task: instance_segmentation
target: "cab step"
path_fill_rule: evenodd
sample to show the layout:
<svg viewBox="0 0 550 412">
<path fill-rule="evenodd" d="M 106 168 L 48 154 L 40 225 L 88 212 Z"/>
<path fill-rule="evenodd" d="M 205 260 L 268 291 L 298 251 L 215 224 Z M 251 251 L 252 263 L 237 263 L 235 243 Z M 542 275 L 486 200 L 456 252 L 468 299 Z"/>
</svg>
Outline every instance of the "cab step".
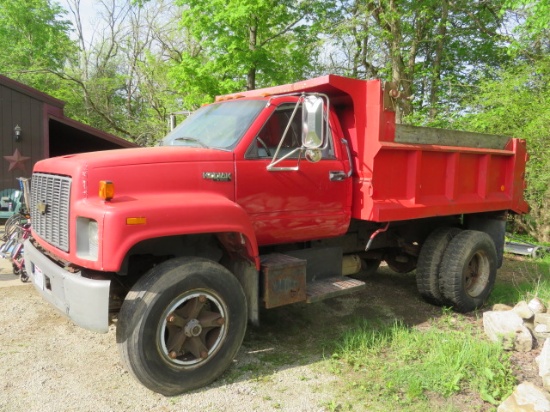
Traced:
<svg viewBox="0 0 550 412">
<path fill-rule="evenodd" d="M 306 293 L 306 302 L 311 303 L 334 297 L 351 293 L 365 288 L 366 286 L 365 282 L 355 279 L 342 276 L 338 276 L 320 280 L 307 284 Z"/>
</svg>

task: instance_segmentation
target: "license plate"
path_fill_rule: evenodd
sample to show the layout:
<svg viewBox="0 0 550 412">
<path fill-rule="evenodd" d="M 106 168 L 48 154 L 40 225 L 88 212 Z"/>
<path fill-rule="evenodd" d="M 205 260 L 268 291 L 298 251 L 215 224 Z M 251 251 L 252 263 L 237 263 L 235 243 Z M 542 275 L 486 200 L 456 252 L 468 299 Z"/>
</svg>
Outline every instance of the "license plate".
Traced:
<svg viewBox="0 0 550 412">
<path fill-rule="evenodd" d="M 44 288 L 44 276 L 42 271 L 39 267 L 35 265 L 34 268 L 34 281 L 38 288 L 39 287 L 42 291 Z"/>
</svg>

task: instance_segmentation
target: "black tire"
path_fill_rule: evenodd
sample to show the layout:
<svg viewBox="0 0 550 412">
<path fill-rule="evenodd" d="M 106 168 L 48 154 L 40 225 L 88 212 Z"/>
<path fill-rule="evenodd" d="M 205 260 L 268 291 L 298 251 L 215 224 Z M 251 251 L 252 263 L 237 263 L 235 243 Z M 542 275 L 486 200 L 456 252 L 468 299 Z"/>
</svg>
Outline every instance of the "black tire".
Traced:
<svg viewBox="0 0 550 412">
<path fill-rule="evenodd" d="M 397 256 L 393 254 L 389 254 L 391 255 L 386 256 L 384 260 L 385 260 L 389 268 L 393 271 L 397 273 L 406 274 L 404 273 L 409 273 L 416 269 L 417 265 L 417 260 L 414 256 L 408 255 L 404 255 L 407 257 L 407 261 L 401 261 L 397 260 Z"/>
<path fill-rule="evenodd" d="M 445 300 L 440 290 L 440 269 L 443 256 L 446 249 L 452 239 L 462 231 L 460 228 L 450 227 L 442 227 L 433 231 L 424 242 L 421 248 L 418 260 L 416 275 L 417 288 L 423 299 L 432 304 L 440 306 L 444 304 Z"/>
<path fill-rule="evenodd" d="M 125 299 L 120 312 L 116 331 L 118 348 L 126 368 L 145 386 L 153 391 L 170 396 L 176 395 L 209 384 L 221 375 L 231 363 L 241 345 L 246 330 L 247 318 L 246 298 L 239 282 L 227 269 L 215 262 L 200 258 L 177 258 L 162 263 L 151 270 L 134 285 Z"/>
<path fill-rule="evenodd" d="M 27 283 L 30 279 L 28 275 L 24 269 L 23 269 L 19 275 L 20 277 L 20 281 L 23 283 Z"/>
<path fill-rule="evenodd" d="M 459 234 L 451 240 L 443 256 L 440 273 L 440 281 L 441 291 L 445 299 L 449 301 L 454 310 L 464 313 L 480 308 L 487 300 L 493 288 L 496 277 L 497 263 L 496 249 L 494 243 L 489 235 L 483 232 L 467 230 Z"/>
</svg>

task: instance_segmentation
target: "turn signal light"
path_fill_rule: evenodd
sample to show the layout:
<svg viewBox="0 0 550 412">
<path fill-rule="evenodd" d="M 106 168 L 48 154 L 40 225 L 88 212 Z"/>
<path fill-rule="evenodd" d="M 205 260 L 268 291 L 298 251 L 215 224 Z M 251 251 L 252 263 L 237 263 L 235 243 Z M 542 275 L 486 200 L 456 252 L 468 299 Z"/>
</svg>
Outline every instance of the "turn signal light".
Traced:
<svg viewBox="0 0 550 412">
<path fill-rule="evenodd" d="M 111 200 L 114 196 L 114 186 L 113 182 L 105 180 L 103 180 L 99 182 L 99 197 L 104 200 L 108 201 Z"/>
<path fill-rule="evenodd" d="M 145 217 L 127 217 L 126 220 L 126 224 L 129 225 L 142 225 L 147 223 L 147 221 Z"/>
</svg>

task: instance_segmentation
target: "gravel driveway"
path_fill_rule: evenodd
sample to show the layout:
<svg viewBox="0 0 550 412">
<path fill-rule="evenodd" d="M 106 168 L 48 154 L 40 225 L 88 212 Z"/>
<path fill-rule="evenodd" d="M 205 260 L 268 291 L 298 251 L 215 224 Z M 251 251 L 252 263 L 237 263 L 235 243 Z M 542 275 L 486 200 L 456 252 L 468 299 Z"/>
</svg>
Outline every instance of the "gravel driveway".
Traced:
<svg viewBox="0 0 550 412">
<path fill-rule="evenodd" d="M 277 354 L 277 348 L 267 345 L 265 340 L 246 339 L 233 365 L 219 380 L 207 387 L 182 396 L 170 398 L 151 392 L 135 381 L 123 368 L 119 360 L 115 339 L 115 326 L 106 334 L 96 334 L 77 327 L 53 310 L 35 291 L 33 285 L 21 283 L 12 273 L 7 261 L 0 259 L 0 399 L 0 411 L 189 411 L 193 410 L 216 411 L 267 411 L 276 410 L 299 411 L 323 411 L 331 398 L 331 385 L 336 380 L 319 365 L 322 359 L 297 359 L 275 367 L 267 373 L 253 373 L 259 369 L 260 354 L 271 353 Z"/>
</svg>

